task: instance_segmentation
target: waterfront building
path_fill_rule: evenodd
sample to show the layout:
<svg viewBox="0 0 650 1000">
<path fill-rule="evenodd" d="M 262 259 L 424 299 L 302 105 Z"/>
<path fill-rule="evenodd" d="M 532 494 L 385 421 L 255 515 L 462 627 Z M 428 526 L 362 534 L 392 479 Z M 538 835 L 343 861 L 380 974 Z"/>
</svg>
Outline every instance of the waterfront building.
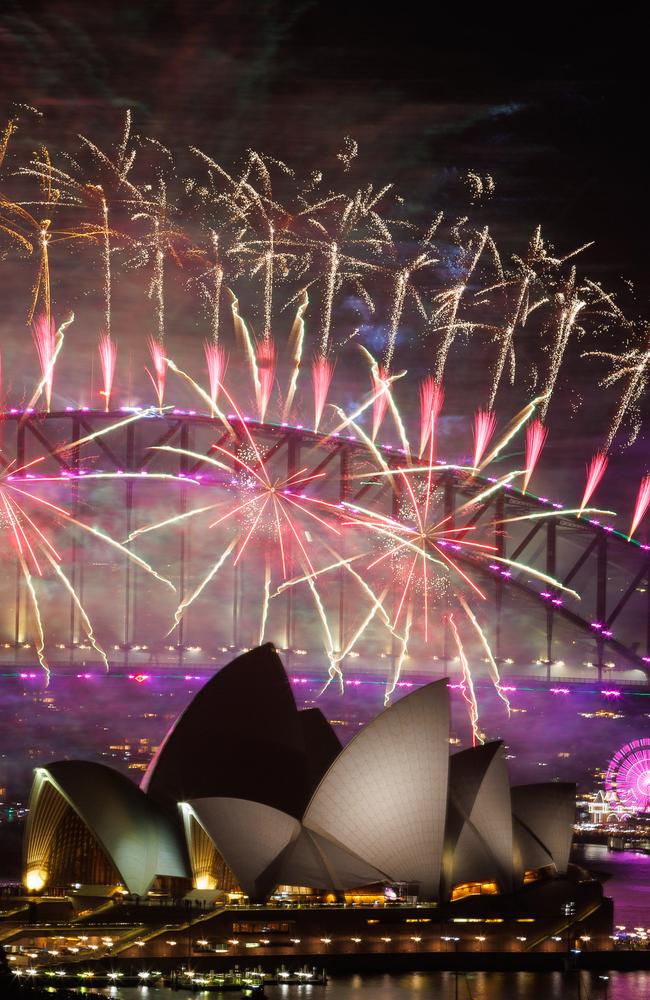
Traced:
<svg viewBox="0 0 650 1000">
<path fill-rule="evenodd" d="M 36 769 L 25 836 L 24 884 L 29 891 L 58 890 L 142 896 L 154 890 L 179 898 L 188 894 L 263 902 L 272 897 L 346 898 L 398 897 L 441 903 L 475 895 L 511 895 L 567 873 L 575 805 L 575 786 L 564 782 L 510 787 L 502 743 L 497 741 L 449 756 L 449 690 L 446 679 L 422 686 L 389 706 L 343 748 L 319 709 L 298 710 L 287 675 L 274 648 L 268 644 L 239 656 L 208 681 L 172 726 L 146 772 L 140 788 L 107 765 L 65 760 Z"/>
</svg>

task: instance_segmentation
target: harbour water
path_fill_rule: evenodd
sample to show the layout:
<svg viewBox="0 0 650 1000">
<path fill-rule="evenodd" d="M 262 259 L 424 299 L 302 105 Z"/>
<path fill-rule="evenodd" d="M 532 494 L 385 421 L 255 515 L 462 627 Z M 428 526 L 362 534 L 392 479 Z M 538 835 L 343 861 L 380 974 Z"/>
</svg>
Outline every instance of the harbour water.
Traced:
<svg viewBox="0 0 650 1000">
<path fill-rule="evenodd" d="M 265 988 L 268 1000 L 457 1000 L 568 1000 L 650 1000 L 650 971 L 624 973 L 610 972 L 607 979 L 596 973 L 581 973 L 579 982 L 576 973 L 477 973 L 459 974 L 457 983 L 454 973 L 442 972 L 331 977 L 326 985 L 297 987 L 273 986 Z M 214 1000 L 219 994 L 177 992 L 164 988 L 141 987 L 130 989 L 108 989 L 102 993 L 114 1000 L 180 1000 L 191 997 L 201 1000 Z M 231 993 L 222 997 L 237 997 Z"/>
<path fill-rule="evenodd" d="M 640 926 L 650 928 L 650 855 L 629 851 L 611 851 L 605 845 L 591 844 L 577 844 L 572 853 L 572 861 L 596 872 L 606 873 L 610 876 L 604 883 L 604 893 L 614 900 L 615 924 L 625 926 L 629 929 Z"/>
</svg>

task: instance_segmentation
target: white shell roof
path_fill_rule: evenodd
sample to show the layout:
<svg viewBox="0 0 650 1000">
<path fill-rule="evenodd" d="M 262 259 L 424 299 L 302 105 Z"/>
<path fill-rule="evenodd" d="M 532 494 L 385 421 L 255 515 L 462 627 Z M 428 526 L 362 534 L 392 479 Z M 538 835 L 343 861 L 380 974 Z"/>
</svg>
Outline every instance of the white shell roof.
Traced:
<svg viewBox="0 0 650 1000">
<path fill-rule="evenodd" d="M 441 861 L 446 817 L 449 754 L 449 710 L 447 680 L 441 680 L 423 687 L 396 702 L 365 727 L 341 753 L 324 776 L 305 813 L 303 823 L 308 828 L 365 860 L 369 865 L 387 874 L 393 881 L 417 883 L 422 898 L 437 898 L 439 893 Z"/>
</svg>

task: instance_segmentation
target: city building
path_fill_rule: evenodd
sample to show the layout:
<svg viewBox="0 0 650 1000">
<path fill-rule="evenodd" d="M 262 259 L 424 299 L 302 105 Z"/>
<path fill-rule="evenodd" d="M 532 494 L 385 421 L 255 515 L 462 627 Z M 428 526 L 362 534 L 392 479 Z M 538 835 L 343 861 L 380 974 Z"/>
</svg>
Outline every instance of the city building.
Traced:
<svg viewBox="0 0 650 1000">
<path fill-rule="evenodd" d="M 575 786 L 563 782 L 510 787 L 502 743 L 494 742 L 449 756 L 449 690 L 446 679 L 422 686 L 385 709 L 344 748 L 317 707 L 298 711 L 287 675 L 274 648 L 269 644 L 240 655 L 206 683 L 169 731 L 137 788 L 127 777 L 102 764 L 66 760 L 36 769 L 25 836 L 23 881 L 29 891 L 76 889 L 106 895 L 120 891 L 140 896 L 155 890 L 179 898 L 190 892 L 263 901 L 274 895 L 343 896 L 358 891 L 442 902 L 474 895 L 513 895 L 532 882 L 542 882 L 567 872 L 575 804 Z"/>
</svg>

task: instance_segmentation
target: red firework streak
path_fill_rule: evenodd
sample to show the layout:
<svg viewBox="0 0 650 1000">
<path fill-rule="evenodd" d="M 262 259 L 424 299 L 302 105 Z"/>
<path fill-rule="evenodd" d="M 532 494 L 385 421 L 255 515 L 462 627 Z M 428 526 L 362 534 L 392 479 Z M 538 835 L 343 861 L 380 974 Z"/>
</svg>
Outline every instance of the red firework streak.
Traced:
<svg viewBox="0 0 650 1000">
<path fill-rule="evenodd" d="M 589 502 L 605 473 L 608 463 L 608 458 L 606 454 L 602 452 L 597 452 L 593 457 L 586 469 L 587 475 L 586 484 L 580 506 L 580 512 L 582 512 Z"/>
<path fill-rule="evenodd" d="M 329 391 L 334 371 L 334 364 L 326 357 L 316 357 L 313 362 L 312 373 L 312 378 L 314 397 L 314 430 L 318 431 Z"/>
<path fill-rule="evenodd" d="M 98 348 L 102 373 L 103 387 L 101 394 L 104 397 L 106 413 L 110 410 L 110 404 L 112 395 L 117 353 L 117 345 L 111 339 L 110 334 L 102 334 L 99 339 Z"/>
<path fill-rule="evenodd" d="M 155 338 L 150 336 L 148 339 L 148 345 L 152 361 L 153 373 L 147 368 L 145 368 L 154 387 L 158 402 L 158 407 L 162 408 L 164 400 L 166 375 L 167 371 L 166 357 L 162 342 Z"/>
<path fill-rule="evenodd" d="M 420 444 L 419 453 L 421 457 L 430 439 L 435 439 L 438 418 L 444 401 L 444 391 L 441 383 L 437 382 L 433 376 L 427 376 L 420 385 Z M 430 464 L 435 456 L 435 445 L 429 448 Z"/>
<path fill-rule="evenodd" d="M 225 353 L 222 348 L 212 342 L 204 341 L 204 351 L 210 387 L 210 396 L 213 406 L 216 406 L 220 385 L 223 379 L 227 365 L 227 361 Z"/>
<path fill-rule="evenodd" d="M 637 495 L 634 512 L 628 536 L 628 538 L 631 538 L 644 517 L 647 510 L 650 505 L 650 475 L 647 475 L 642 478 Z"/>
<path fill-rule="evenodd" d="M 380 366 L 376 368 L 374 366 L 371 371 L 371 377 L 374 396 L 373 405 L 373 416 L 372 439 L 375 440 L 384 418 L 389 401 L 388 393 L 391 379 L 389 370 L 384 367 Z"/>
<path fill-rule="evenodd" d="M 528 426 L 526 430 L 526 467 L 522 490 L 526 494 L 530 480 L 535 469 L 544 446 L 546 439 L 548 435 L 548 431 L 539 419 L 534 419 Z"/>
<path fill-rule="evenodd" d="M 479 408 L 475 413 L 473 430 L 474 444 L 474 456 L 473 463 L 475 468 L 478 468 L 493 435 L 496 427 L 496 418 L 492 411 Z"/>
<path fill-rule="evenodd" d="M 0 513 L 4 515 L 5 529 L 10 532 L 20 557 L 29 571 L 30 566 L 38 575 L 42 577 L 42 568 L 36 553 L 44 546 L 57 561 L 61 561 L 60 554 L 35 522 L 27 513 L 22 502 L 22 497 L 33 501 L 63 517 L 71 516 L 66 510 L 39 497 L 13 484 L 10 480 L 15 476 L 19 475 L 45 459 L 41 457 L 19 468 L 10 467 L 5 472 L 0 483 Z"/>
</svg>

